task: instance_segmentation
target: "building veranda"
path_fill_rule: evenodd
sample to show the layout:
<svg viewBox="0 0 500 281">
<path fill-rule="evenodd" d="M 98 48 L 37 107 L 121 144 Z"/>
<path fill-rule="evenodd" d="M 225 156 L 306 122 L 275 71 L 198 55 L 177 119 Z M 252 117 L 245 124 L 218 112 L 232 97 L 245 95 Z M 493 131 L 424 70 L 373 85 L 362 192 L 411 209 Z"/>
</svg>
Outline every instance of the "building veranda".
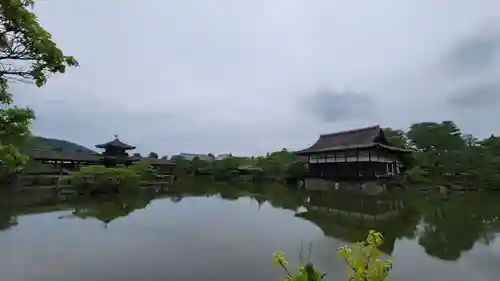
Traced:
<svg viewBox="0 0 500 281">
<path fill-rule="evenodd" d="M 32 149 L 28 154 L 32 161 L 38 162 L 44 164 L 44 167 L 50 167 L 53 169 L 44 169 L 53 173 L 59 173 L 63 170 L 76 170 L 82 166 L 91 165 L 103 165 L 107 167 L 114 167 L 118 165 L 123 165 L 127 166 L 140 161 L 147 161 L 151 166 L 160 171 L 167 174 L 171 173 L 174 164 L 171 160 L 150 158 L 135 156 L 129 156 L 127 151 L 135 149 L 137 147 L 124 143 L 116 137 L 114 140 L 101 144 L 96 145 L 96 147 L 105 151 L 101 153 L 71 152 L 59 150 L 41 149 Z M 46 173 L 43 170 L 39 173 Z"/>
</svg>

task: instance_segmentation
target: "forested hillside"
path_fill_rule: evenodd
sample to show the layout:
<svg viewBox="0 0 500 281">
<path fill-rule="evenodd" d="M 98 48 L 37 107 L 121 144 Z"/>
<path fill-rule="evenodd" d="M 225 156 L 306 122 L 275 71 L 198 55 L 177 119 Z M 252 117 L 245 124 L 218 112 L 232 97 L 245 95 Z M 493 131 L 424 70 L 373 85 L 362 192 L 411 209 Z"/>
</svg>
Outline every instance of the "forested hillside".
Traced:
<svg viewBox="0 0 500 281">
<path fill-rule="evenodd" d="M 26 146 L 26 150 L 35 149 L 55 149 L 63 151 L 74 152 L 94 153 L 94 151 L 83 146 L 69 141 L 50 138 L 41 137 L 37 136 L 33 136 L 27 141 Z"/>
</svg>

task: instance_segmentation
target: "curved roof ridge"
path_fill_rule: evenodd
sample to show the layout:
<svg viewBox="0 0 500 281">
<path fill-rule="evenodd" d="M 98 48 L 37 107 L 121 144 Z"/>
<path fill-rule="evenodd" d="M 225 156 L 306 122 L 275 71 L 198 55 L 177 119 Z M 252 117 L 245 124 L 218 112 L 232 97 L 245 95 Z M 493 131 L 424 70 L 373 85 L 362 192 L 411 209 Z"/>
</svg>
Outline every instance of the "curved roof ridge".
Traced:
<svg viewBox="0 0 500 281">
<path fill-rule="evenodd" d="M 327 137 L 334 136 L 338 135 L 351 133 L 355 133 L 367 130 L 381 129 L 380 125 L 374 125 L 372 126 L 366 127 L 354 129 L 342 131 L 330 133 L 325 134 L 321 134 L 320 137 Z"/>
<path fill-rule="evenodd" d="M 120 147 L 120 148 L 129 149 L 135 149 L 136 147 L 125 143 L 121 141 L 120 141 L 116 136 L 114 140 L 103 144 L 99 144 L 94 147 L 99 148 L 105 148 L 109 146 Z"/>
</svg>

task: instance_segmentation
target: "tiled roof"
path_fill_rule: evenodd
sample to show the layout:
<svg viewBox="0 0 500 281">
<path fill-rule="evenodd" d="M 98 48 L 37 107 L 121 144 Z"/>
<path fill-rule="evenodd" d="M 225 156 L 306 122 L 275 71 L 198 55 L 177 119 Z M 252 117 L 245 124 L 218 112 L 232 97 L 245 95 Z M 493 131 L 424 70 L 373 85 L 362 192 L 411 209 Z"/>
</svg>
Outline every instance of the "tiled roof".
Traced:
<svg viewBox="0 0 500 281">
<path fill-rule="evenodd" d="M 122 142 L 117 138 L 113 139 L 115 140 L 102 144 L 99 144 L 94 147 L 103 149 L 107 147 L 116 147 L 126 149 L 135 149 L 136 147 Z"/>
<path fill-rule="evenodd" d="M 309 148 L 295 152 L 298 154 L 305 154 L 324 151 L 330 151 L 374 147 L 382 147 L 391 150 L 404 152 L 408 152 L 408 150 L 398 148 L 390 146 L 384 136 L 381 128 L 378 125 L 369 127 L 333 133 L 320 135 L 319 139 Z"/>
<path fill-rule="evenodd" d="M 97 154 L 93 154 L 78 152 L 74 152 L 60 151 L 44 149 L 33 149 L 28 152 L 29 157 L 35 160 L 51 160 L 68 161 L 72 160 L 81 161 L 96 162 L 100 161 L 104 157 Z"/>
<path fill-rule="evenodd" d="M 220 154 L 214 158 L 217 160 L 223 160 L 232 156 L 232 154 L 230 153 L 226 154 Z"/>
<path fill-rule="evenodd" d="M 176 165 L 170 160 L 165 159 L 147 158 L 142 158 L 141 161 L 145 161 L 151 164 L 152 165 Z"/>
<path fill-rule="evenodd" d="M 34 149 L 28 152 L 28 156 L 35 160 L 47 160 L 70 161 L 84 161 L 97 163 L 102 161 L 104 158 L 108 158 L 112 159 L 117 157 L 104 156 L 97 154 L 92 154 L 73 152 L 69 152 L 50 150 L 38 149 Z M 142 158 L 132 156 L 125 158 L 131 162 L 146 161 L 153 165 L 175 165 L 172 161 L 164 159 Z"/>
<path fill-rule="evenodd" d="M 177 156 L 180 156 L 187 160 L 191 161 L 197 157 L 201 160 L 210 161 L 214 160 L 213 158 L 206 154 L 202 154 L 186 153 L 181 153 Z"/>
</svg>

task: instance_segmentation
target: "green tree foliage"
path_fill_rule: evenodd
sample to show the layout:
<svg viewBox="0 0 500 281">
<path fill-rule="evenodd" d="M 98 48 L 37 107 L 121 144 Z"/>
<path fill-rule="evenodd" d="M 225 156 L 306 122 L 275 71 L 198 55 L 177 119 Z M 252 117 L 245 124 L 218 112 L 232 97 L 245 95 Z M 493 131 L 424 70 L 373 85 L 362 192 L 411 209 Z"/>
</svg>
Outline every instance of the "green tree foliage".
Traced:
<svg viewBox="0 0 500 281">
<path fill-rule="evenodd" d="M 52 73 L 64 73 L 68 66 L 78 66 L 77 60 L 70 56 L 65 56 L 52 39 L 50 34 L 40 25 L 36 16 L 30 9 L 34 5 L 34 0 L 0 0 L 0 171 L 0 180 L 18 172 L 24 167 L 28 159 L 19 151 L 30 132 L 29 127 L 34 117 L 34 112 L 28 108 L 20 108 L 13 105 L 12 95 L 9 91 L 9 81 L 14 80 L 18 81 L 33 82 L 39 87 L 43 86 Z"/>
<path fill-rule="evenodd" d="M 40 25 L 36 16 L 30 9 L 34 4 L 34 0 L 0 0 L 0 55 L 1 65 L 0 76 L 1 86 L 3 96 L 8 98 L 7 87 L 7 81 L 11 79 L 35 82 L 37 86 L 41 86 L 45 84 L 49 76 L 54 73 L 64 73 L 67 66 L 76 66 L 79 64 L 73 56 L 65 56 L 52 39 L 52 35 Z"/>
<path fill-rule="evenodd" d="M 179 175 L 180 176 L 185 175 L 190 167 L 190 161 L 187 160 L 183 157 L 179 155 L 176 155 L 171 157 L 171 161 L 175 164 L 174 173 L 175 175 Z"/>
<path fill-rule="evenodd" d="M 213 175 L 216 180 L 230 180 L 243 173 L 247 175 L 252 174 L 254 179 L 270 179 L 280 181 L 294 182 L 302 178 L 306 173 L 306 167 L 304 163 L 300 162 L 298 156 L 283 148 L 282 150 L 270 153 L 267 153 L 265 157 L 240 157 L 230 156 L 220 160 L 210 159 L 212 160 L 203 160 L 196 157 L 191 161 L 179 156 L 174 156 L 171 160 L 176 164 L 175 175 L 190 174 L 201 174 L 205 175 L 209 174 Z"/>
<path fill-rule="evenodd" d="M 303 178 L 307 175 L 307 171 L 306 164 L 300 161 L 295 161 L 291 163 L 290 163 L 286 166 L 285 173 L 285 178 L 289 181 L 293 182 L 299 180 Z"/>
<path fill-rule="evenodd" d="M 213 171 L 214 175 L 217 180 L 228 180 L 234 177 L 238 172 L 237 170 L 238 166 L 238 162 L 242 162 L 237 158 L 231 156 L 224 159 L 216 161 L 213 162 Z"/>
<path fill-rule="evenodd" d="M 411 125 L 407 132 L 388 128 L 384 130 L 390 143 L 401 148 L 403 143 L 415 150 L 412 156 L 412 168 L 406 172 L 406 179 L 411 182 L 428 182 L 444 184 L 458 184 L 471 189 L 485 189 L 496 190 L 500 189 L 500 138 L 493 135 L 486 139 L 480 140 L 469 134 L 463 134 L 458 126 L 452 121 L 444 121 L 440 123 L 434 122 L 424 122 Z"/>
<path fill-rule="evenodd" d="M 148 162 L 144 161 L 141 161 L 134 163 L 127 168 L 131 170 L 138 174 L 141 180 L 144 181 L 152 181 L 155 179 L 156 171 L 153 166 L 151 166 Z"/>
<path fill-rule="evenodd" d="M 21 149 L 24 143 L 28 138 L 30 134 L 29 128 L 34 117 L 34 114 L 32 110 L 27 108 L 20 108 L 9 103 L 0 104 L 0 181 L 4 180 L 22 170 L 28 161 L 28 157 L 21 153 Z"/>
<path fill-rule="evenodd" d="M 148 158 L 158 159 L 159 158 L 158 154 L 154 152 L 150 152 L 148 156 Z"/>
<path fill-rule="evenodd" d="M 203 160 L 198 157 L 195 157 L 191 162 L 190 168 L 192 173 L 196 173 L 200 171 L 212 170 L 211 169 L 212 166 L 211 161 L 209 161 Z"/>
<path fill-rule="evenodd" d="M 388 128 L 384 128 L 383 131 L 386 138 L 391 145 L 400 148 L 405 148 L 403 149 L 409 148 L 409 142 L 408 138 L 403 130 Z"/>
<path fill-rule="evenodd" d="M 136 170 L 124 167 L 108 168 L 107 167 L 100 165 L 83 166 L 80 170 L 71 175 L 73 184 L 80 192 L 89 194 L 110 193 L 118 193 L 136 191 L 138 190 L 141 176 Z"/>
</svg>

